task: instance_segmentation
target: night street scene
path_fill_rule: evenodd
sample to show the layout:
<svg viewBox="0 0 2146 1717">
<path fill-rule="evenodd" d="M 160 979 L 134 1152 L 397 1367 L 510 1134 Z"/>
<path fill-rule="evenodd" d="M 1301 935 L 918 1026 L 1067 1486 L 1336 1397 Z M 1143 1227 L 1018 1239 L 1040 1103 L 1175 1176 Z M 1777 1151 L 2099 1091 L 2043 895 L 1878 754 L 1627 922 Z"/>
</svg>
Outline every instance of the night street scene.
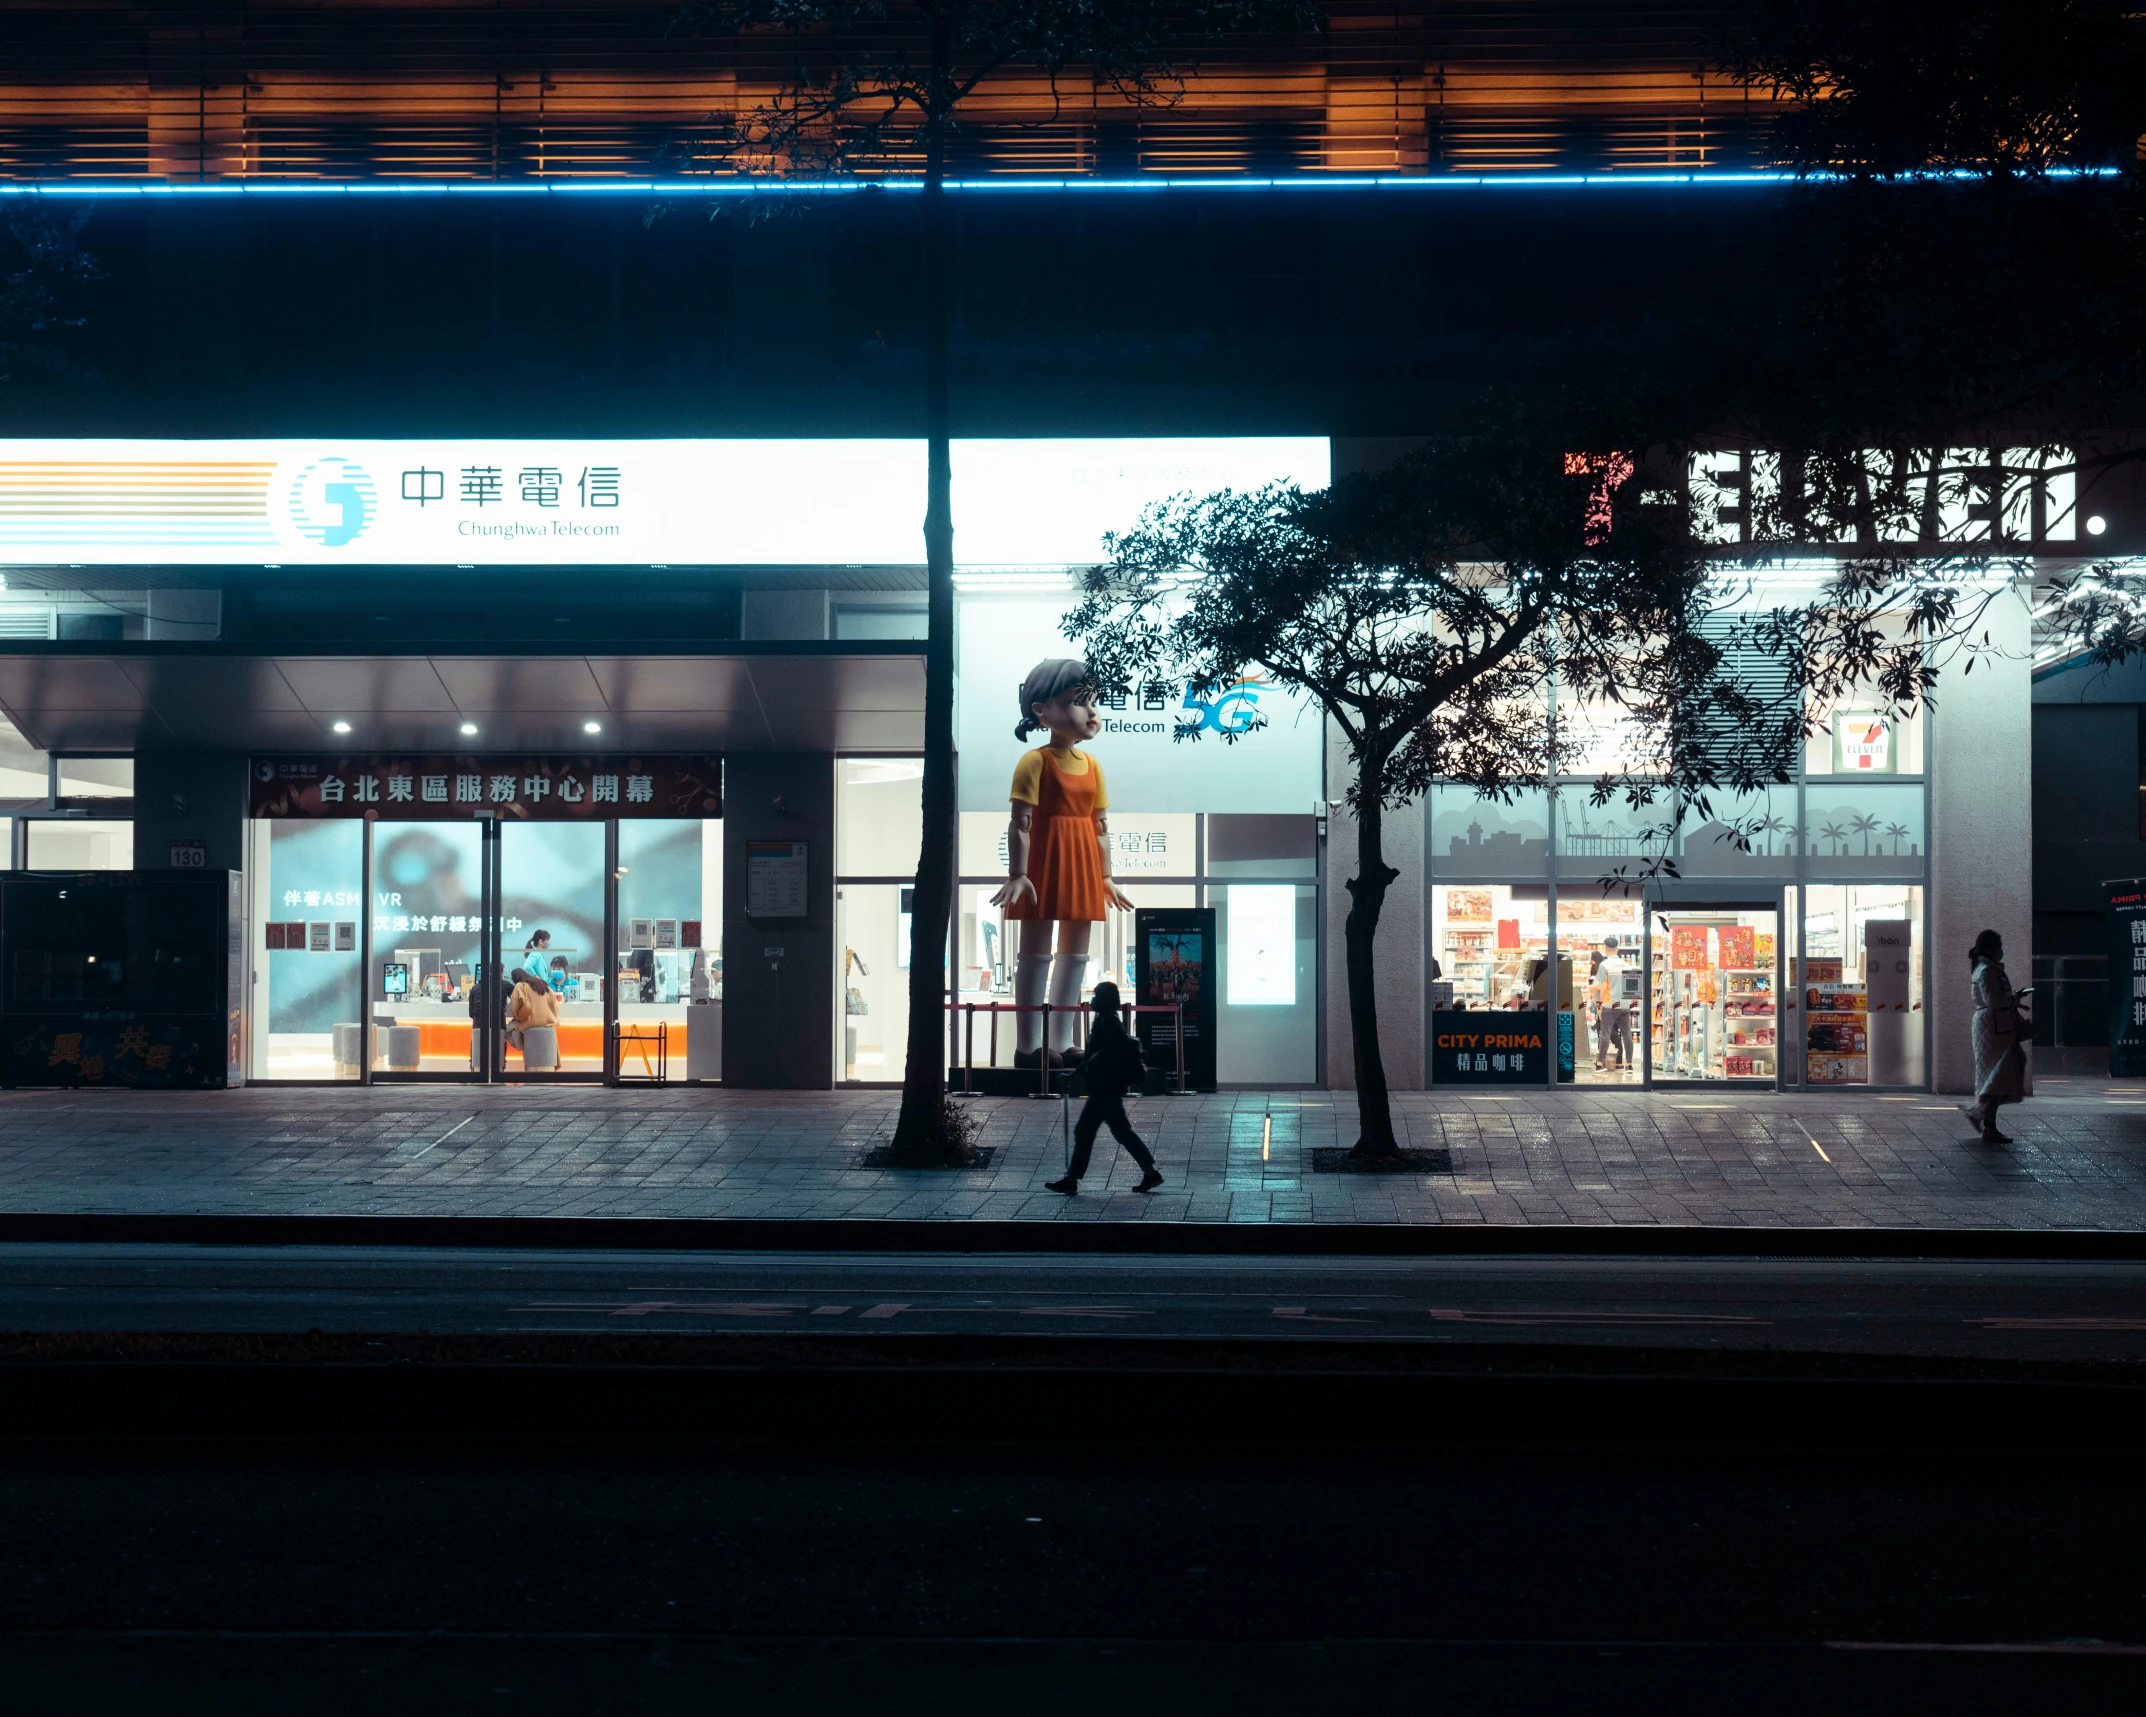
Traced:
<svg viewBox="0 0 2146 1717">
<path fill-rule="evenodd" d="M 1338 0 L 4 0 L 0 49 L 0 1711 L 75 1714 L 1041 1717 L 2146 1712 L 2146 16 L 2132 0 L 1466 0 L 1404 13 Z"/>
</svg>

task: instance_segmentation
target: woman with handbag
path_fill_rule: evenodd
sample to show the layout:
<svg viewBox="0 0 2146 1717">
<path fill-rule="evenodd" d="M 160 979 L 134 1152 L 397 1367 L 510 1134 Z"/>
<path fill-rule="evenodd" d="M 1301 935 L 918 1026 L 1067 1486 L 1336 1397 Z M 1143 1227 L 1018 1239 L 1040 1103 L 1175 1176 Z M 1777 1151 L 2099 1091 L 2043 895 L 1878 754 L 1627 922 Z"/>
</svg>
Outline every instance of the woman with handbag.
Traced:
<svg viewBox="0 0 2146 1717">
<path fill-rule="evenodd" d="M 1086 1053 L 1079 1066 L 1090 1091 L 1074 1127 L 1074 1151 L 1068 1172 L 1062 1179 L 1046 1183 L 1047 1189 L 1070 1196 L 1077 1194 L 1079 1181 L 1088 1169 L 1097 1132 L 1105 1125 L 1144 1172 L 1135 1190 L 1148 1194 L 1164 1181 L 1143 1141 L 1132 1127 L 1124 1107 L 1125 1090 L 1146 1078 L 1146 1067 L 1138 1043 L 1123 1029 L 1117 985 L 1107 981 L 1096 984 L 1092 998 L 1093 1016 Z"/>
<path fill-rule="evenodd" d="M 1972 998 L 1975 1010 L 1972 1021 L 1975 1074 L 1975 1102 L 1962 1110 L 1978 1128 L 1983 1143 L 2011 1143 L 1996 1127 L 1997 1109 L 2006 1102 L 2017 1103 L 2031 1093 L 2031 1073 L 2027 1059 L 2033 1025 L 2021 1014 L 2020 1003 L 2027 992 L 2014 992 L 2004 966 L 2002 940 L 1996 931 L 1987 928 L 1979 934 L 1970 952 Z"/>
</svg>

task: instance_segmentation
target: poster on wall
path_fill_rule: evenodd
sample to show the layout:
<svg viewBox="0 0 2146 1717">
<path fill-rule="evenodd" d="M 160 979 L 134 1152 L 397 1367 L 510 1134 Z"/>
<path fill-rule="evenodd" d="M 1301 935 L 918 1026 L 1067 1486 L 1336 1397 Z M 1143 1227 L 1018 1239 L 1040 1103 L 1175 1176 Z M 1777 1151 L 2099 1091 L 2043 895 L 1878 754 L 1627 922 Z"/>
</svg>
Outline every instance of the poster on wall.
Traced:
<svg viewBox="0 0 2146 1717">
<path fill-rule="evenodd" d="M 2107 986 L 2111 1078 L 2146 1076 L 2146 877 L 2106 882 L 2105 893 L 2109 982 Z"/>
<path fill-rule="evenodd" d="M 1670 928 L 1670 963 L 1672 968 L 1700 970 L 1710 967 L 1712 963 L 1709 946 L 1709 929 L 1704 926 L 1679 925 Z"/>
<path fill-rule="evenodd" d="M 1749 927 L 1735 926 L 1723 926 L 1718 930 L 1719 966 L 1725 970 L 1755 970 L 1758 966 L 1755 930 Z"/>
<path fill-rule="evenodd" d="M 1322 791 L 1324 722 L 1317 706 L 1253 674 L 1223 688 L 1198 687 L 1181 677 L 1158 676 L 1106 697 L 1101 707 L 1102 730 L 1086 748 L 1100 765 L 1111 810 L 1311 815 Z M 1009 782 L 1018 759 L 1049 736 L 1015 737 L 1023 679 L 1038 661 L 1082 655 L 1060 626 L 1075 600 L 1070 584 L 1045 596 L 961 596 L 958 623 L 960 677 L 957 698 L 960 809 L 1005 813 Z"/>
<path fill-rule="evenodd" d="M 1212 908 L 1142 908 L 1135 910 L 1135 999 L 1141 1008 L 1181 1009 L 1187 1089 L 1213 1092 L 1216 1084 L 1216 911 Z M 1177 1014 L 1159 1011 L 1136 1014 L 1136 1030 L 1150 1073 L 1176 1074 Z"/>
</svg>

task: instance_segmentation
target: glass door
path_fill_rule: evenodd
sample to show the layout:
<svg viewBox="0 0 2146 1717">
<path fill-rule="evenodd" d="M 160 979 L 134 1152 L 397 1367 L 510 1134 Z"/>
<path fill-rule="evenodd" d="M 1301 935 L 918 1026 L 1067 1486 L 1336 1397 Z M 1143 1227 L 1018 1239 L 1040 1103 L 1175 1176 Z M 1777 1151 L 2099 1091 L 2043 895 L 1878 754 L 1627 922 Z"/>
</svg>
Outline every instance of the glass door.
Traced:
<svg viewBox="0 0 2146 1717">
<path fill-rule="evenodd" d="M 1649 914 L 1646 1056 L 1650 1082 L 1708 1082 L 1778 1086 L 1781 1060 L 1780 915 L 1777 905 L 1656 905 Z"/>
<path fill-rule="evenodd" d="M 606 945 L 606 825 L 600 822 L 502 822 L 498 825 L 496 955 L 503 971 L 502 1042 L 497 1076 L 511 1081 L 553 1077 L 602 1078 L 607 1071 L 606 988 L 612 976 Z"/>
<path fill-rule="evenodd" d="M 366 986 L 371 1042 L 371 1072 L 375 1079 L 423 1076 L 466 1080 L 484 1077 L 486 1021 L 477 1000 L 480 975 L 485 968 L 491 903 L 490 821 L 378 822 L 364 826 L 372 842 L 370 940 Z"/>
</svg>

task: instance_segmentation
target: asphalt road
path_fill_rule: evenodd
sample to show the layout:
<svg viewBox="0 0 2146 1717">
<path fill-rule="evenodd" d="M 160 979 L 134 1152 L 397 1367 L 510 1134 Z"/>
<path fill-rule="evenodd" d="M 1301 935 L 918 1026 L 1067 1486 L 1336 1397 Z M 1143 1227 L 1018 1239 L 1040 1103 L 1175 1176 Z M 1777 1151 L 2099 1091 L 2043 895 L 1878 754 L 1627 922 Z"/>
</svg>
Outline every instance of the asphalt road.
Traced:
<svg viewBox="0 0 2146 1717">
<path fill-rule="evenodd" d="M 561 1252 L 375 1248 L 13 1244 L 0 1247 L 0 1331 L 575 1333 L 844 1333 L 1378 1342 L 1597 1345 L 2106 1362 L 2146 1361 L 2146 1264 L 2110 1262 L 1704 1258 L 1253 1258 L 740 1252 Z"/>
</svg>

